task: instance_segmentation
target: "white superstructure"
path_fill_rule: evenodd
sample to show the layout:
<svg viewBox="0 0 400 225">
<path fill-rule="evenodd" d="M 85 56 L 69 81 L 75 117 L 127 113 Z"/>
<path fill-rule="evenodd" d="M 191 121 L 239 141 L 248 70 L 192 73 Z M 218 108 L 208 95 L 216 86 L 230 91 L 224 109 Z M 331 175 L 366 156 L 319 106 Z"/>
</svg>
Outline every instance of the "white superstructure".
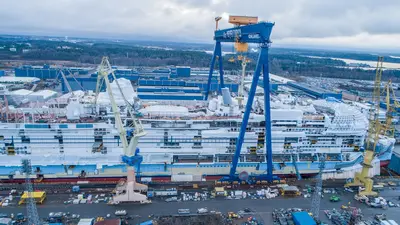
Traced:
<svg viewBox="0 0 400 225">
<path fill-rule="evenodd" d="M 121 162 L 122 148 L 118 132 L 113 121 L 112 111 L 104 94 L 100 95 L 99 104 L 94 104 L 94 94 L 90 92 L 75 92 L 52 100 L 35 110 L 17 111 L 9 117 L 10 122 L 0 124 L 0 160 L 5 163 L 0 168 L 0 176 L 17 174 L 16 169 L 20 164 L 21 158 L 28 156 L 39 173 L 45 176 L 61 177 L 78 175 L 93 176 L 122 176 L 125 167 Z M 200 102 L 193 105 L 176 105 L 151 102 L 138 105 L 137 97 L 128 80 L 118 80 L 123 88 L 125 97 L 139 108 L 142 124 L 148 134 L 139 140 L 140 153 L 143 157 L 141 171 L 143 176 L 170 176 L 183 173 L 194 175 L 220 175 L 228 173 L 234 152 L 242 118 L 242 112 L 239 108 L 237 101 L 226 94 L 213 98 L 206 104 Z M 356 107 L 334 99 L 320 100 L 299 99 L 288 94 L 271 95 L 272 150 L 275 174 L 281 175 L 294 174 L 294 162 L 295 160 L 302 174 L 314 174 L 318 172 L 318 152 L 327 154 L 326 171 L 357 170 L 362 159 L 362 149 L 368 125 L 365 115 Z M 264 173 L 266 166 L 264 126 L 265 122 L 262 110 L 262 96 L 257 96 L 249 121 L 239 161 L 238 171 L 245 171 L 253 173 Z M 126 105 L 121 103 L 119 109 L 128 134 L 130 121 Z M 381 143 L 388 152 L 393 146 L 394 140 L 387 138 Z M 41 111 L 50 113 L 45 116 L 34 111 Z M 379 169 L 379 159 L 375 164 Z"/>
</svg>

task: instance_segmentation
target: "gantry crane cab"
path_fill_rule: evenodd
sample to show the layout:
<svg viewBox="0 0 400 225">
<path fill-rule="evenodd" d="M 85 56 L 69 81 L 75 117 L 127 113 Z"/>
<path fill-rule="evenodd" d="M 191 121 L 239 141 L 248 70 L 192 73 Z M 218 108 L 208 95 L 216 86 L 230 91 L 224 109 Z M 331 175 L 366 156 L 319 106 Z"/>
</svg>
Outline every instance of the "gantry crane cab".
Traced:
<svg viewBox="0 0 400 225">
<path fill-rule="evenodd" d="M 247 25 L 254 24 L 258 23 L 258 17 L 244 16 L 236 16 L 230 15 L 229 18 L 228 22 L 231 24 L 238 26 L 243 25 Z"/>
</svg>

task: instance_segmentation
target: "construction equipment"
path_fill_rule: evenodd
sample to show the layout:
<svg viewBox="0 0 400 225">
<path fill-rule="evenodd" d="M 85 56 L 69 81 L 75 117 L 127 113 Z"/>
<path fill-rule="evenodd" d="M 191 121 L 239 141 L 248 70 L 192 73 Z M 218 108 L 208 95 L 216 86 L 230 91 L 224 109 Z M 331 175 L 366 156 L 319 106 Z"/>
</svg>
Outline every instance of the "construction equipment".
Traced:
<svg viewBox="0 0 400 225">
<path fill-rule="evenodd" d="M 339 197 L 335 195 L 333 195 L 332 197 L 331 195 L 330 201 L 333 202 L 339 202 L 340 201 L 340 197 Z"/>
<path fill-rule="evenodd" d="M 18 204 L 20 205 L 26 203 L 27 203 L 28 198 L 33 198 L 36 203 L 42 204 L 46 198 L 46 192 L 42 191 L 35 191 L 37 192 L 27 193 L 29 192 L 24 192 L 20 199 L 19 203 Z"/>
<path fill-rule="evenodd" d="M 215 60 L 218 56 L 220 73 L 219 80 L 220 82 L 219 89 L 224 88 L 224 84 L 222 58 L 221 45 L 222 42 L 238 43 L 254 43 L 259 44 L 261 50 L 260 51 L 249 94 L 242 123 L 237 141 L 235 152 L 232 162 L 229 177 L 222 178 L 223 181 L 238 181 L 240 180 L 236 172 L 237 167 L 243 143 L 244 137 L 252 107 L 253 102 L 257 86 L 262 69 L 263 71 L 263 86 L 265 95 L 264 100 L 265 127 L 266 135 L 266 143 L 265 145 L 267 157 L 267 174 L 256 175 L 248 177 L 248 181 L 254 182 L 261 181 L 272 181 L 278 178 L 272 174 L 273 167 L 272 160 L 271 128 L 270 101 L 269 95 L 270 91 L 269 79 L 268 52 L 271 41 L 270 36 L 274 23 L 266 22 L 254 23 L 256 24 L 249 23 L 249 25 L 238 26 L 229 29 L 217 30 L 214 33 L 214 39 L 216 43 L 213 56 L 211 62 L 209 75 L 204 98 L 207 101 L 214 69 Z"/>
<path fill-rule="evenodd" d="M 322 177 L 323 171 L 325 168 L 325 155 L 321 154 L 319 157 L 319 174 L 318 172 L 316 183 L 315 190 L 312 197 L 312 201 L 311 212 L 315 219 L 318 219 L 319 217 L 320 205 L 320 201 L 322 193 L 322 184 L 323 180 Z"/>
<path fill-rule="evenodd" d="M 378 143 L 380 135 L 385 133 L 385 126 L 383 126 L 379 120 L 380 99 L 381 95 L 381 80 L 383 68 L 383 57 L 379 56 L 378 59 L 376 69 L 376 75 L 374 83 L 374 87 L 373 96 L 374 111 L 370 113 L 368 134 L 366 140 L 366 150 L 364 153 L 364 160 L 362 170 L 359 174 L 359 172 L 355 173 L 355 176 L 352 182 L 345 184 L 345 187 L 360 186 L 364 186 L 365 190 L 361 191 L 359 194 L 367 196 L 376 196 L 378 193 L 373 191 L 373 180 L 369 176 L 369 169 L 373 168 L 372 163 L 374 156 L 376 147 Z"/>
<path fill-rule="evenodd" d="M 30 174 L 31 176 L 32 170 L 31 161 L 28 159 L 22 159 L 22 172 L 25 173 L 25 181 L 27 197 L 26 202 L 27 211 L 28 225 L 39 225 L 41 224 L 36 206 L 36 202 L 33 196 L 33 187 L 31 181 Z M 25 216 L 24 218 L 21 220 L 25 220 Z M 18 216 L 17 214 L 17 218 L 18 220 Z"/>
<path fill-rule="evenodd" d="M 216 26 L 215 30 L 218 30 L 218 25 L 219 21 L 223 18 L 219 16 L 217 17 L 215 17 Z"/>
<path fill-rule="evenodd" d="M 127 181 L 119 183 L 115 190 L 115 194 L 112 199 L 111 204 L 117 204 L 121 202 L 139 202 L 147 200 L 147 196 L 139 192 L 146 192 L 148 188 L 147 186 L 136 182 L 135 165 L 140 174 L 140 165 L 143 159 L 143 157 L 139 155 L 139 148 L 137 148 L 139 138 L 146 134 L 139 120 L 135 116 L 133 112 L 133 107 L 126 99 L 109 62 L 107 57 L 103 57 L 103 58 L 98 70 L 98 76 L 96 90 L 96 102 L 97 100 L 98 91 L 101 89 L 101 85 L 104 81 L 108 93 L 115 119 L 115 124 L 118 130 L 124 153 L 121 161 L 127 165 Z M 125 129 L 121 119 L 120 111 L 115 101 L 110 82 L 108 77 L 110 73 L 116 83 L 126 105 L 131 118 L 134 130 L 127 130 Z"/>
</svg>

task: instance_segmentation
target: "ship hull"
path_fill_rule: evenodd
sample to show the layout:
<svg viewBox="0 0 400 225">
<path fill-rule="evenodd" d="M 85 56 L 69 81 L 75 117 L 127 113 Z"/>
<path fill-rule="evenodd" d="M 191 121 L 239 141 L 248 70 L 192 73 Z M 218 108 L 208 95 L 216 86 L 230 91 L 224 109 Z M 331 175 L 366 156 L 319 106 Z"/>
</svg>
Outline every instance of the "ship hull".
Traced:
<svg viewBox="0 0 400 225">
<path fill-rule="evenodd" d="M 391 160 L 386 160 L 384 161 L 380 161 L 380 167 L 387 167 L 389 165 L 390 161 Z"/>
<path fill-rule="evenodd" d="M 183 163 L 181 164 L 141 164 L 140 171 L 141 181 L 148 182 L 192 181 L 208 181 L 217 180 L 229 174 L 230 167 L 230 163 Z M 101 166 L 93 164 L 89 165 L 76 165 L 64 173 L 65 166 L 58 165 L 44 166 L 38 166 L 33 163 L 33 169 L 40 169 L 40 171 L 35 171 L 37 179 L 31 177 L 37 181 L 52 183 L 74 183 L 78 182 L 109 183 L 115 183 L 126 176 L 127 167 L 123 164 Z M 350 171 L 359 168 L 362 161 L 362 154 L 350 161 L 345 162 L 337 161 L 327 161 L 325 167 L 326 171 L 340 175 L 341 171 Z M 8 167 L 6 166 L 0 166 L 0 179 L 5 183 L 23 183 L 24 175 L 19 173 L 19 166 Z M 292 163 L 281 163 L 273 162 L 273 171 L 274 175 L 284 178 L 296 178 L 296 173 L 295 165 Z M 239 163 L 237 169 L 237 173 L 241 173 L 245 172 L 250 175 L 256 175 L 265 174 L 267 167 L 267 163 Z M 304 161 L 296 163 L 302 177 L 306 178 L 315 176 L 319 171 L 319 162 Z"/>
<path fill-rule="evenodd" d="M 80 184 L 78 183 L 85 184 L 114 184 L 118 183 L 122 179 L 126 179 L 126 176 L 104 176 L 80 178 L 81 177 L 73 177 L 51 178 L 44 178 L 40 180 L 36 179 L 32 179 L 32 183 L 49 184 Z M 147 177 L 140 177 L 145 180 L 151 180 L 152 183 L 167 183 L 172 182 L 172 176 L 159 176 Z M 25 183 L 25 179 L 23 178 L 12 179 L 6 178 L 0 178 L 0 182 L 4 184 L 21 184 Z M 219 180 L 227 175 L 207 175 L 202 177 L 204 181 L 215 181 Z M 281 178 L 296 178 L 296 174 L 279 174 L 278 177 Z M 304 179 L 315 177 L 318 173 L 311 173 L 309 174 L 303 174 L 301 178 L 306 178 Z"/>
</svg>

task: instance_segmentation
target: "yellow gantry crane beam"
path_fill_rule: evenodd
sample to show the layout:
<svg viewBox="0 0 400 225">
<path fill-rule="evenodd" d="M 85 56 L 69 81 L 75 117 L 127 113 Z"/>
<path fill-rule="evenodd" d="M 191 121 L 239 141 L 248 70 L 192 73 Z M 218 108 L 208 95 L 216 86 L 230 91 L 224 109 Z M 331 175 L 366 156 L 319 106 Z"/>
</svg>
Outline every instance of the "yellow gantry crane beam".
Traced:
<svg viewBox="0 0 400 225">
<path fill-rule="evenodd" d="M 376 75 L 374 83 L 374 89 L 372 99 L 374 105 L 374 111 L 370 112 L 369 125 L 368 133 L 366 141 L 366 149 L 364 153 L 364 160 L 362 164 L 363 166 L 361 172 L 356 172 L 354 178 L 352 182 L 345 185 L 346 187 L 357 186 L 364 186 L 365 190 L 359 193 L 362 195 L 371 196 L 375 196 L 378 194 L 372 190 L 373 186 L 373 180 L 369 176 L 369 169 L 373 168 L 372 161 L 374 159 L 375 151 L 380 135 L 384 132 L 385 126 L 383 126 L 379 120 L 379 114 L 381 95 L 381 82 L 383 67 L 383 57 L 379 56 L 378 59 L 376 69 Z"/>
</svg>

